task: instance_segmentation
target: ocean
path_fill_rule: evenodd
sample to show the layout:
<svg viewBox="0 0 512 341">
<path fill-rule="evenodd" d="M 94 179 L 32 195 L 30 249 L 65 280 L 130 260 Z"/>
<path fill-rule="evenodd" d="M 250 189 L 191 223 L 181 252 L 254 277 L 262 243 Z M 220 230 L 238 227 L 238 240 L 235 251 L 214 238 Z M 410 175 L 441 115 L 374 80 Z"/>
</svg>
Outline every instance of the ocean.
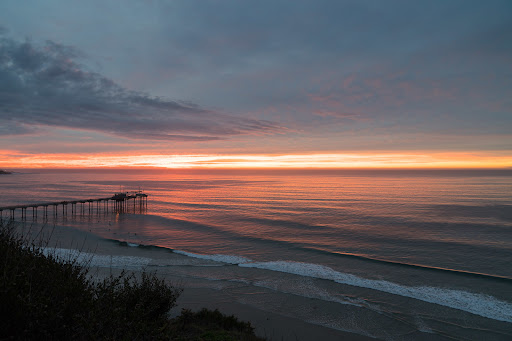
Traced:
<svg viewBox="0 0 512 341">
<path fill-rule="evenodd" d="M 129 269 L 146 268 L 179 280 L 184 287 L 211 288 L 223 293 L 235 302 L 326 327 L 386 340 L 512 340 L 512 170 L 480 170 L 413 170 L 302 170 L 20 170 L 14 174 L 0 176 L 0 206 L 106 197 L 120 191 L 143 191 L 148 194 L 147 209 L 129 204 L 125 212 L 120 213 L 93 205 L 92 214 L 85 210 L 63 216 L 61 211 L 44 222 L 41 208 L 34 223 L 72 227 L 90 232 L 116 245 L 124 245 L 132 250 L 141 250 L 140 257 L 106 256 L 98 253 L 96 262 Z M 29 208 L 26 220 L 33 221 L 32 212 Z M 10 213 L 3 210 L 2 219 L 7 220 Z M 15 220 L 21 220 L 21 210 L 17 210 Z"/>
</svg>

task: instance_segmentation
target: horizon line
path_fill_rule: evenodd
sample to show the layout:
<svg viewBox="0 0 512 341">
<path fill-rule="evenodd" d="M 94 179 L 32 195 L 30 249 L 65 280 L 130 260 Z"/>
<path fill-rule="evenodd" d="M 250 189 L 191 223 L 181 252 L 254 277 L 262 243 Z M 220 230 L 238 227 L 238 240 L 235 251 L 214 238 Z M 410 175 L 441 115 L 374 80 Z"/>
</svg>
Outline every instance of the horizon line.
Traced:
<svg viewBox="0 0 512 341">
<path fill-rule="evenodd" d="M 471 171 L 512 171 L 512 167 L 413 167 L 395 167 L 391 166 L 387 167 L 192 167 L 174 167 L 152 166 L 102 166 L 80 167 L 72 167 L 10 167 L 0 169 L 5 171 L 28 170 L 57 170 L 61 171 L 70 170 L 148 170 L 175 171 L 208 171 L 212 170 L 221 171 L 232 171 L 239 170 L 256 171 L 260 170 L 275 171 L 340 171 L 344 170 L 365 171 L 395 171 L 399 170 L 414 171 L 455 171 L 460 170 Z"/>
</svg>

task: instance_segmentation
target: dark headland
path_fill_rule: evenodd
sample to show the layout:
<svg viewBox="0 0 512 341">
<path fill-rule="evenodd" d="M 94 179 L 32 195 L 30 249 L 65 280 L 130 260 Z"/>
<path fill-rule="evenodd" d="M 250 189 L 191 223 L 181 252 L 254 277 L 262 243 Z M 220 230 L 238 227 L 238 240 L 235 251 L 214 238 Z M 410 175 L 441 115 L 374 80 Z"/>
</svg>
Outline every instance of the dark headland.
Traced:
<svg viewBox="0 0 512 341">
<path fill-rule="evenodd" d="M 13 173 L 4 170 L 0 170 L 0 175 L 5 174 L 11 174 Z"/>
</svg>

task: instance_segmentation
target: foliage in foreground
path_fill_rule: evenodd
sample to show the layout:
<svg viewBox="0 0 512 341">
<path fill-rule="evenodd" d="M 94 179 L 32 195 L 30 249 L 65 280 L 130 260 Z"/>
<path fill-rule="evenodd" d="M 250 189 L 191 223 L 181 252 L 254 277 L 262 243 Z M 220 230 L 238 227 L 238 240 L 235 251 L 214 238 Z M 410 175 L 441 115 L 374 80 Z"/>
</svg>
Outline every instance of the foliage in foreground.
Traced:
<svg viewBox="0 0 512 341">
<path fill-rule="evenodd" d="M 0 339 L 69 339 L 80 340 L 103 339 L 113 340 L 168 339 L 193 340 L 258 340 L 254 336 L 252 327 L 247 323 L 239 322 L 233 317 L 226 317 L 217 311 L 213 312 L 205 310 L 195 314 L 185 310 L 180 316 L 173 320 L 169 320 L 168 311 L 174 306 L 181 291 L 154 275 L 144 272 L 139 276 L 123 272 L 118 276 L 111 276 L 99 281 L 94 281 L 90 275 L 88 265 L 77 263 L 76 258 L 61 259 L 54 255 L 46 253 L 32 241 L 16 232 L 13 224 L 0 224 L 0 317 Z"/>
<path fill-rule="evenodd" d="M 178 317 L 174 319 L 171 324 L 172 334 L 175 340 L 194 340 L 231 341 L 239 340 L 250 341 L 263 340 L 254 335 L 253 328 L 248 322 L 241 322 L 234 316 L 226 316 L 222 314 L 217 310 L 213 311 L 205 309 L 195 313 L 188 310 L 184 309 Z"/>
</svg>

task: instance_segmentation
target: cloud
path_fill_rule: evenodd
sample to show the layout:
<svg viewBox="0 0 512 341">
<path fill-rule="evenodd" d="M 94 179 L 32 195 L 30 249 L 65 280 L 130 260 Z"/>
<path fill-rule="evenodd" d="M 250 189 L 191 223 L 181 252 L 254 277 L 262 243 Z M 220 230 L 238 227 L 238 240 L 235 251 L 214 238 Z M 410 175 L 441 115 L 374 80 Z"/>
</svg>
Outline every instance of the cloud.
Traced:
<svg viewBox="0 0 512 341">
<path fill-rule="evenodd" d="M 319 110 L 317 111 L 313 111 L 313 114 L 320 117 L 329 117 L 338 119 L 358 121 L 364 121 L 369 119 L 364 118 L 361 114 L 344 112 L 332 111 Z"/>
<path fill-rule="evenodd" d="M 0 135 L 11 135 L 32 133 L 39 127 L 49 126 L 98 131 L 110 134 L 138 139 L 196 141 L 225 139 L 237 135 L 258 135 L 279 133 L 285 129 L 272 122 L 238 117 L 216 111 L 206 109 L 192 103 L 170 100 L 134 91 L 130 91 L 98 73 L 89 71 L 79 61 L 84 58 L 84 54 L 75 48 L 48 41 L 40 46 L 28 40 L 20 42 L 7 37 L 2 37 L 0 32 Z"/>
</svg>

